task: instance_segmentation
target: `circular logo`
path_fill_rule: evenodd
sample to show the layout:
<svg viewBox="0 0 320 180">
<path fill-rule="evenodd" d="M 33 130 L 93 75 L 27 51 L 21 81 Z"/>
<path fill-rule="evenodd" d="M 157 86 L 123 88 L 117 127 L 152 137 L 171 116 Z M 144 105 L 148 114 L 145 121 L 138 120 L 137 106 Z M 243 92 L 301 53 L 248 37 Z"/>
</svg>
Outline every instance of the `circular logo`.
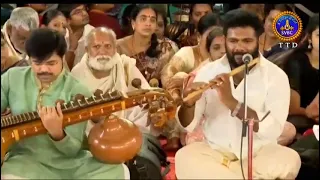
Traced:
<svg viewBox="0 0 320 180">
<path fill-rule="evenodd" d="M 296 14 L 292 12 L 288 11 L 285 11 L 276 16 L 276 17 L 273 22 L 273 30 L 276 36 L 282 41 L 288 42 L 293 41 L 300 36 L 303 29 L 302 28 L 302 22 L 299 16 Z"/>
</svg>

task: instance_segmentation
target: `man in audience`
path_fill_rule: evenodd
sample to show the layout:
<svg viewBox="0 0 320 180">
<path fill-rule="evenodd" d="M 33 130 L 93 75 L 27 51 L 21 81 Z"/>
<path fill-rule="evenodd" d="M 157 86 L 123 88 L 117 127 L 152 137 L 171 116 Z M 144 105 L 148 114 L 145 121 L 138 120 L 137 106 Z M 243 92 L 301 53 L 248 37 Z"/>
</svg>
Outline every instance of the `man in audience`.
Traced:
<svg viewBox="0 0 320 180">
<path fill-rule="evenodd" d="M 63 128 L 63 115 L 60 102 L 56 103 L 57 101 L 62 100 L 66 102 L 72 101 L 75 95 L 80 94 L 86 97 L 91 95 L 90 91 L 80 83 L 63 68 L 63 60 L 66 50 L 66 42 L 63 36 L 59 33 L 46 28 L 34 30 L 26 43 L 26 52 L 30 58 L 31 66 L 25 67 L 13 68 L 1 76 L 1 112 L 10 107 L 13 115 L 16 115 L 29 112 L 38 112 L 40 118 L 44 127 L 48 133 L 41 135 L 27 138 L 15 143 L 10 149 L 4 160 L 1 169 L 1 179 L 129 179 L 129 174 L 128 169 L 125 165 L 121 164 L 112 165 L 99 162 L 93 158 L 91 153 L 83 148 L 85 133 L 87 121 Z"/>
<path fill-rule="evenodd" d="M 104 27 L 100 27 L 95 29 L 90 32 L 86 38 L 86 53 L 78 64 L 71 71 L 72 75 L 89 88 L 90 92 L 94 92 L 98 89 L 102 90 L 103 92 L 107 92 L 117 90 L 125 93 L 136 89 L 131 83 L 133 79 L 137 78 L 141 80 L 141 88 L 145 89 L 150 88 L 148 83 L 140 72 L 135 65 L 136 60 L 125 55 L 119 55 L 116 51 L 116 36 L 114 32 L 110 29 Z M 139 126 L 146 129 L 147 120 L 146 116 L 143 118 L 138 118 L 137 120 L 131 119 L 130 120 L 135 122 Z M 142 109 L 139 107 L 133 108 L 135 114 L 146 114 L 147 111 L 139 113 Z M 91 128 L 92 126 L 88 128 L 88 133 Z"/>
<path fill-rule="evenodd" d="M 12 53 L 10 53 L 11 49 L 9 48 L 8 44 L 5 40 L 2 32 L 1 34 L 1 74 L 5 73 L 6 71 L 12 67 L 19 66 L 28 66 L 28 62 L 25 60 L 19 60 L 18 57 L 12 55 Z"/>
<path fill-rule="evenodd" d="M 231 77 L 227 74 L 235 68 L 243 65 L 242 56 L 248 52 L 254 58 L 259 58 L 259 62 L 250 69 L 249 73 L 247 118 L 255 120 L 253 127 L 253 179 L 296 179 L 301 163 L 299 155 L 291 149 L 277 144 L 277 139 L 281 134 L 288 115 L 290 96 L 289 82 L 285 73 L 278 67 L 266 59 L 259 53 L 258 40 L 263 28 L 257 15 L 238 9 L 226 13 L 224 21 L 224 33 L 226 40 L 226 55 L 220 59 L 205 65 L 198 72 L 193 83 L 185 94 L 190 93 L 207 83 L 214 82 L 213 88 L 185 102 L 179 109 L 177 114 L 181 124 L 188 131 L 192 131 L 203 117 L 207 120 L 204 126 L 205 142 L 196 142 L 186 146 L 178 151 L 175 158 L 176 174 L 178 179 L 248 179 L 247 168 L 248 141 L 244 139 L 241 147 L 242 125 L 245 108 L 242 101 L 244 85 L 243 80 L 243 73 L 239 73 Z M 244 175 L 241 175 L 241 164 L 242 162 Z M 271 113 L 264 118 L 269 111 Z"/>
<path fill-rule="evenodd" d="M 148 89 L 150 88 L 149 84 L 136 66 L 136 60 L 125 55 L 119 55 L 116 51 L 116 35 L 111 29 L 103 27 L 99 27 L 89 33 L 86 39 L 86 53 L 78 64 L 71 71 L 72 75 L 88 87 L 91 92 L 94 92 L 98 89 L 104 92 L 108 92 L 116 90 L 125 93 L 129 91 L 136 90 L 137 88 Z M 150 133 L 155 136 L 159 136 L 162 132 L 152 126 L 147 125 L 147 117 L 148 111 L 138 106 L 127 110 L 123 116 L 138 125 L 142 132 Z M 137 86 L 132 81 L 139 78 L 142 84 Z M 89 123 L 87 133 L 89 132 L 93 124 Z M 120 112 L 118 116 L 122 116 Z"/>
<path fill-rule="evenodd" d="M 72 70 L 72 75 L 89 88 L 90 92 L 94 92 L 98 89 L 103 91 L 103 93 L 117 90 L 125 94 L 129 91 L 136 90 L 137 88 L 148 89 L 150 88 L 149 84 L 136 66 L 136 60 L 125 55 L 119 55 L 116 51 L 116 35 L 111 29 L 103 27 L 95 29 L 89 33 L 86 39 L 86 53 L 81 60 Z M 170 132 L 170 128 L 166 126 L 163 128 L 156 128 L 153 123 L 150 123 L 148 108 L 137 106 L 126 110 L 114 113 L 119 117 L 127 119 L 135 123 L 143 134 L 144 139 L 145 139 L 138 156 L 145 156 L 145 160 L 138 159 L 134 159 L 135 165 L 139 166 L 138 175 L 145 176 L 152 178 L 158 178 L 156 174 L 160 174 L 160 168 L 154 169 L 154 166 L 149 166 L 151 162 L 145 162 L 155 160 L 160 163 L 161 160 L 154 151 L 156 149 L 149 149 L 151 144 L 148 142 L 156 142 L 160 144 L 156 138 L 162 133 L 166 133 L 167 137 Z M 95 122 L 89 121 L 86 133 L 88 135 Z M 137 83 L 137 79 L 140 79 L 141 84 Z M 161 150 L 160 145 L 157 149 L 157 151 Z M 134 179 L 137 174 L 134 173 Z M 141 164 L 144 168 L 140 167 Z M 159 162 L 156 158 L 160 160 Z"/>
<path fill-rule="evenodd" d="M 87 11 L 87 7 L 83 4 L 59 4 L 58 6 L 58 10 L 62 12 L 68 20 L 70 28 L 69 27 L 66 36 L 66 41 L 69 42 L 69 38 L 74 38 L 76 39 L 78 43 L 76 44 L 68 44 L 68 46 L 72 46 L 73 49 L 68 51 L 68 53 L 72 53 L 74 55 L 74 59 L 73 66 L 80 62 L 81 59 L 85 53 L 85 39 L 87 35 L 94 27 L 89 24 L 89 16 Z M 71 33 L 68 31 L 72 31 Z"/>
<path fill-rule="evenodd" d="M 12 12 L 10 17 L 1 30 L 4 36 L 4 38 L 7 43 L 7 44 L 11 51 L 8 52 L 10 52 L 10 56 L 14 56 L 18 57 L 19 60 L 23 59 L 25 55 L 25 43 L 29 36 L 32 30 L 39 28 L 39 19 L 38 15 L 36 11 L 29 7 L 21 7 L 19 8 L 15 8 Z"/>
</svg>

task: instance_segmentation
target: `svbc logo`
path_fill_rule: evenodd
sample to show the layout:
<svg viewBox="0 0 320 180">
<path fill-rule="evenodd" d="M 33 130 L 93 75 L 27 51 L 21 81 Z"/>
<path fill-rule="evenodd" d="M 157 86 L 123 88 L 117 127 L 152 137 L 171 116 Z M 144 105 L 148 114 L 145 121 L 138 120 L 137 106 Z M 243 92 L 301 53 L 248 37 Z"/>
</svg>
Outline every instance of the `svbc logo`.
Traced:
<svg viewBox="0 0 320 180">
<path fill-rule="evenodd" d="M 293 48 L 297 47 L 298 43 L 294 42 L 301 34 L 303 29 L 302 26 L 302 22 L 300 18 L 296 13 L 288 11 L 285 11 L 276 16 L 276 17 L 273 22 L 273 30 L 275 34 L 281 42 L 279 44 L 280 48 Z"/>
</svg>

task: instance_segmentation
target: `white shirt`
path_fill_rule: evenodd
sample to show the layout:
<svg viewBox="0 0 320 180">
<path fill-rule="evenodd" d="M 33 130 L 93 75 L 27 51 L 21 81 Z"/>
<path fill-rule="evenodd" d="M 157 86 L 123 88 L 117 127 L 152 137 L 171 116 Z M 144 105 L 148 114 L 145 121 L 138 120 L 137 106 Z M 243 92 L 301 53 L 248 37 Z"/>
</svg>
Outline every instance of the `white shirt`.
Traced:
<svg viewBox="0 0 320 180">
<path fill-rule="evenodd" d="M 85 25 L 82 37 L 78 40 L 78 46 L 74 53 L 75 53 L 75 56 L 73 68 L 77 63 L 79 63 L 86 52 L 85 47 L 85 39 L 90 32 L 95 28 L 89 24 L 88 24 L 86 25 Z M 69 46 L 69 34 L 68 30 L 67 30 L 65 38 L 67 43 L 68 48 Z"/>
<path fill-rule="evenodd" d="M 271 112 L 264 121 L 259 123 L 259 130 L 254 136 L 253 149 L 256 150 L 268 143 L 277 143 L 277 139 L 282 133 L 289 109 L 290 93 L 290 88 L 287 75 L 278 67 L 274 64 L 266 59 L 260 53 L 260 62 L 252 69 L 247 77 L 248 86 L 247 87 L 247 96 L 248 107 L 255 110 L 260 120 L 270 110 Z M 206 119 L 203 128 L 204 134 L 208 142 L 213 149 L 222 149 L 234 153 L 239 159 L 240 155 L 240 144 L 242 129 L 242 122 L 236 117 L 232 117 L 231 112 L 219 99 L 217 93 L 213 88 L 204 92 L 201 98 L 196 102 L 195 107 L 194 120 L 185 129 L 192 132 L 199 122 L 202 116 Z M 197 73 L 194 82 L 208 82 L 216 76 L 222 73 L 227 73 L 231 72 L 230 66 L 226 56 L 209 63 L 202 67 Z M 244 85 L 243 80 L 235 89 L 232 78 L 230 76 L 231 87 L 234 98 L 243 103 L 243 91 Z M 243 158 L 247 157 L 247 139 L 243 140 Z"/>
<path fill-rule="evenodd" d="M 313 132 L 317 140 L 319 141 L 319 125 L 314 125 L 313 128 Z"/>
</svg>

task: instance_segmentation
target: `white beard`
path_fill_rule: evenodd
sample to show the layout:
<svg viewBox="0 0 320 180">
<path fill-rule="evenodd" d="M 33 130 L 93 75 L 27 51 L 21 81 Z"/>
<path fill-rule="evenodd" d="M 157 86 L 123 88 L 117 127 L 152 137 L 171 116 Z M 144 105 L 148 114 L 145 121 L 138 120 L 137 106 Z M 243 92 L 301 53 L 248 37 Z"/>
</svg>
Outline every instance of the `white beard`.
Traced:
<svg viewBox="0 0 320 180">
<path fill-rule="evenodd" d="M 102 71 L 107 71 L 112 69 L 117 62 L 117 58 L 116 60 L 115 56 L 109 57 L 111 56 L 103 56 L 89 57 L 88 55 L 87 65 L 91 68 L 95 70 Z"/>
</svg>

